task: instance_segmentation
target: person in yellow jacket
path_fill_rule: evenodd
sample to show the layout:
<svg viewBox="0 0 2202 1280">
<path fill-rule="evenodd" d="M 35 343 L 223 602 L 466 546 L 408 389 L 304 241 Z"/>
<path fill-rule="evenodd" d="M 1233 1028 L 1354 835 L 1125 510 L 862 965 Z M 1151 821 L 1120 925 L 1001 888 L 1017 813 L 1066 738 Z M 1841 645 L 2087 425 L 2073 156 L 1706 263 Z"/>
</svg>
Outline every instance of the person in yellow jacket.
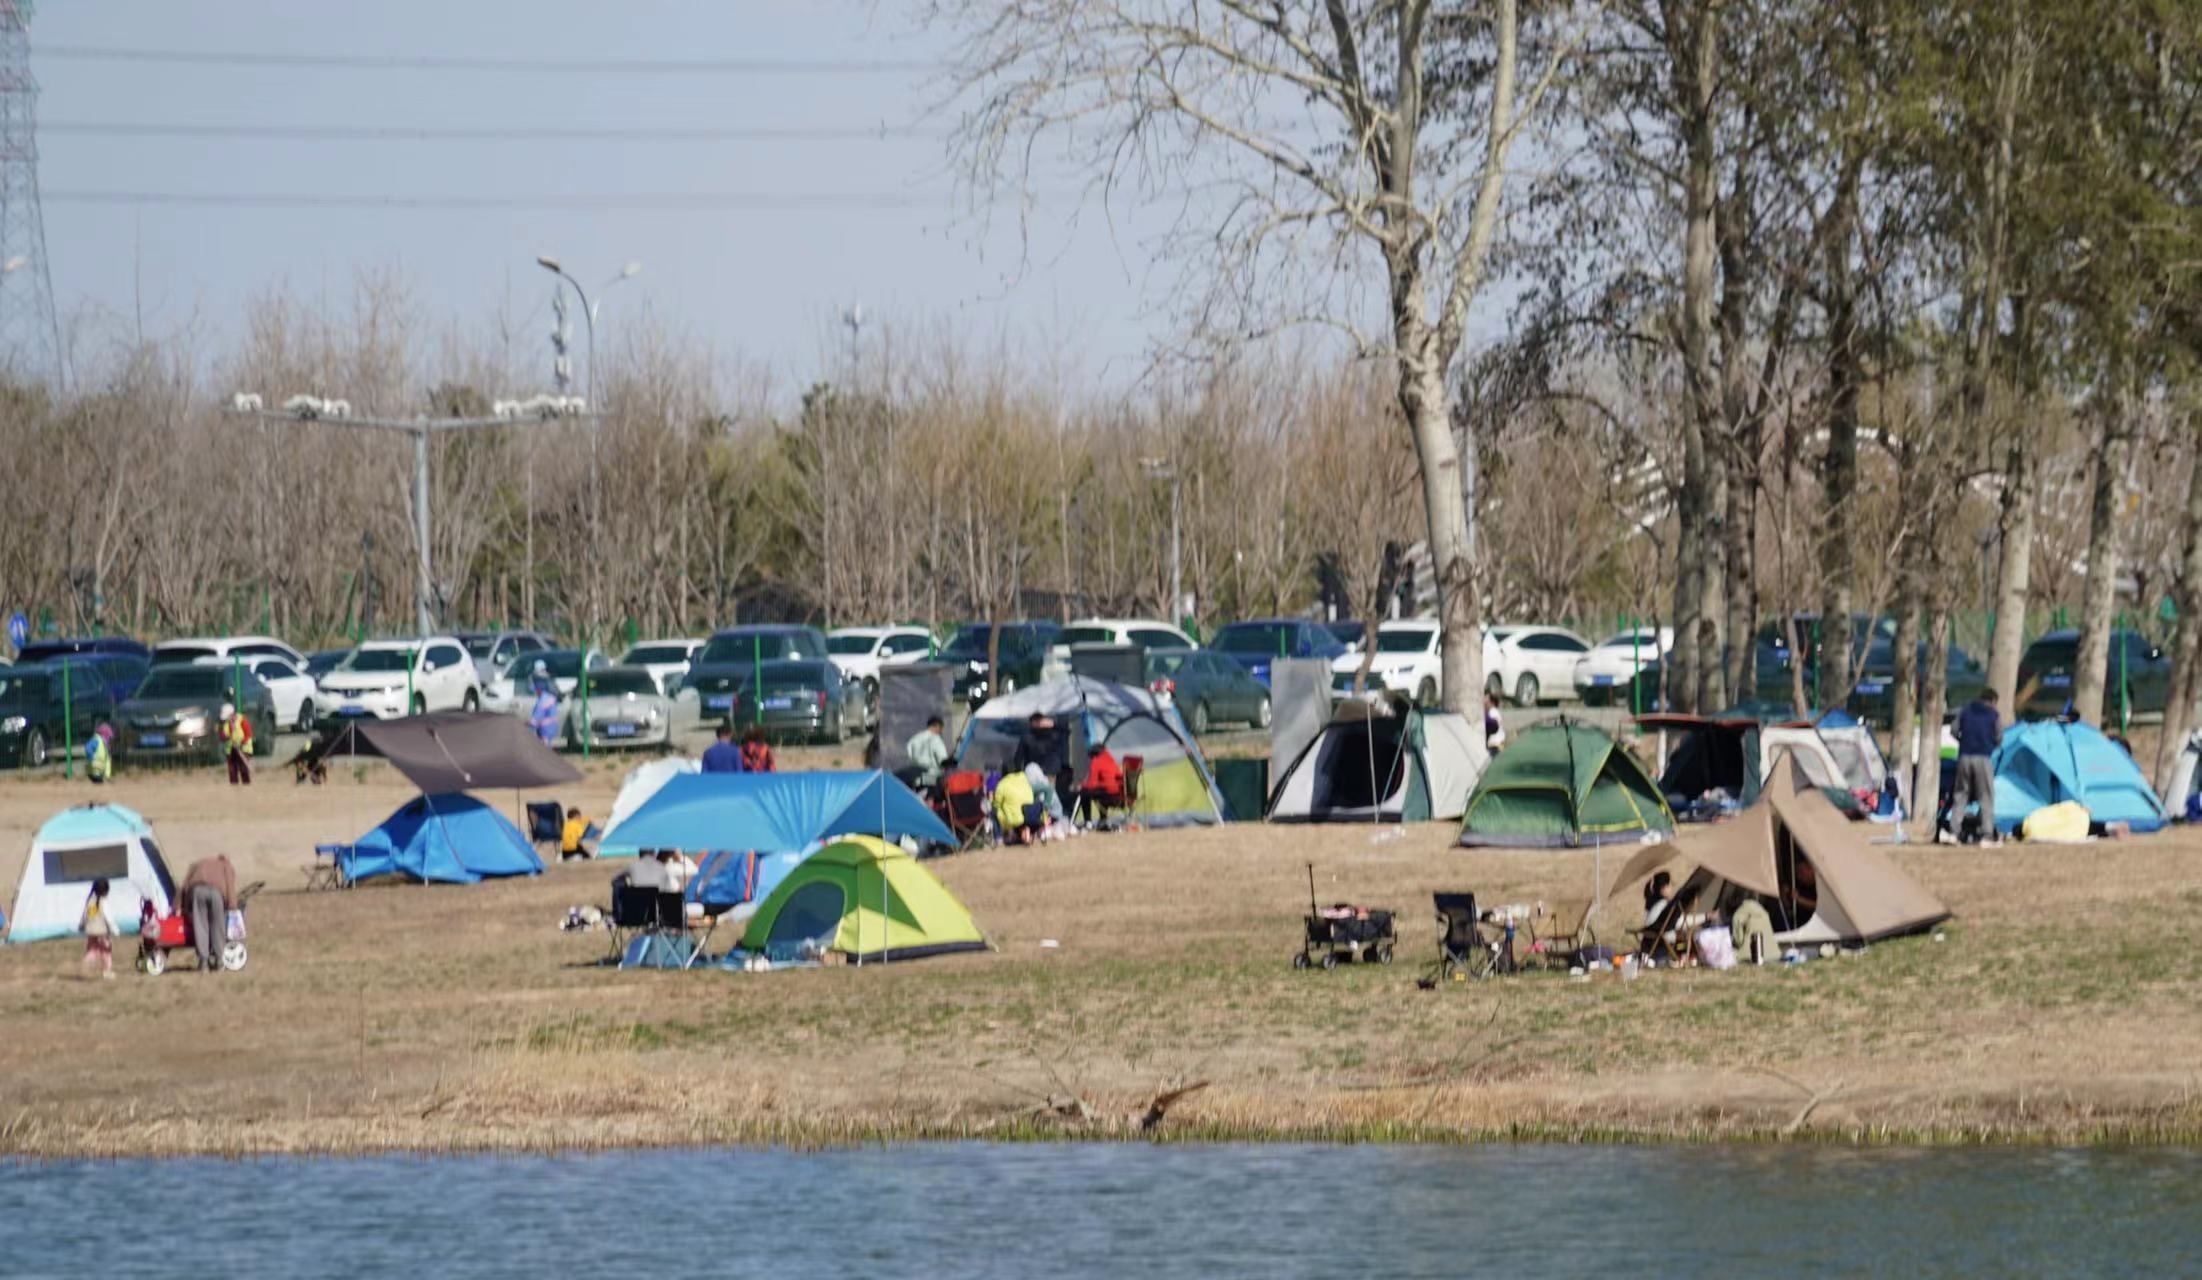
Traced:
<svg viewBox="0 0 2202 1280">
<path fill-rule="evenodd" d="M 108 723 L 101 722 L 86 742 L 87 776 L 94 785 L 106 784 L 112 777 L 112 761 L 111 740 L 114 732 Z"/>
<path fill-rule="evenodd" d="M 223 703 L 221 709 L 220 730 L 227 760 L 228 779 L 231 785 L 251 785 L 250 757 L 253 750 L 253 732 L 249 719 L 231 703 Z"/>
<path fill-rule="evenodd" d="M 1038 804 L 1036 795 L 1029 781 L 1021 770 L 1005 773 L 997 784 L 992 797 L 995 816 L 1004 843 L 1031 844 L 1046 821 L 1045 809 Z M 1037 812 L 1038 822 L 1033 821 Z"/>
</svg>

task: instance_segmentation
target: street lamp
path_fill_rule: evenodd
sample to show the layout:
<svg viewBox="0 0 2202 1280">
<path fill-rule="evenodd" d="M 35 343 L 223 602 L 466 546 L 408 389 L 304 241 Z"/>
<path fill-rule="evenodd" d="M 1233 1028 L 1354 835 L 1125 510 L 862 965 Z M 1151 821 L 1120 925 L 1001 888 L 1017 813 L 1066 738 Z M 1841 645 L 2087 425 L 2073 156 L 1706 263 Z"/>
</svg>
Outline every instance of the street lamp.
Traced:
<svg viewBox="0 0 2202 1280">
<path fill-rule="evenodd" d="M 549 255 L 539 255 L 536 262 L 572 288 L 580 300 L 584 314 L 589 348 L 589 365 L 585 396 L 591 413 L 595 413 L 594 380 L 595 359 L 594 323 L 602 298 L 612 287 L 639 274 L 643 268 L 640 262 L 629 261 L 613 279 L 600 286 L 598 302 L 592 303 L 579 281 L 564 269 L 559 259 Z M 598 541 L 601 524 L 600 511 L 600 435 L 591 421 L 591 462 L 589 477 L 590 534 L 592 546 Z M 589 629 L 592 636 L 597 620 L 598 604 L 592 558 Z"/>
</svg>

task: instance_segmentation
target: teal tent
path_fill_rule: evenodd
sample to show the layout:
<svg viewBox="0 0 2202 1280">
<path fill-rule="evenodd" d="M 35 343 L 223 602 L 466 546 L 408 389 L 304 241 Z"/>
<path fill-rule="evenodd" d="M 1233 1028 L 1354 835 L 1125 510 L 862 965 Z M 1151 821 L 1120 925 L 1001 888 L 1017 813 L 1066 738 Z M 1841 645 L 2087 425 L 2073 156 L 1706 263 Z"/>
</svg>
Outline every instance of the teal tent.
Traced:
<svg viewBox="0 0 2202 1280">
<path fill-rule="evenodd" d="M 2078 801 L 2095 823 L 2125 823 L 2133 832 L 2155 832 L 2167 823 L 2165 807 L 2128 752 L 2092 726 L 2081 722 L 2033 721 L 2014 725 L 2004 733 L 1993 758 L 1996 826 L 2005 834 L 2018 828 L 2037 808 L 2066 801 Z"/>
</svg>

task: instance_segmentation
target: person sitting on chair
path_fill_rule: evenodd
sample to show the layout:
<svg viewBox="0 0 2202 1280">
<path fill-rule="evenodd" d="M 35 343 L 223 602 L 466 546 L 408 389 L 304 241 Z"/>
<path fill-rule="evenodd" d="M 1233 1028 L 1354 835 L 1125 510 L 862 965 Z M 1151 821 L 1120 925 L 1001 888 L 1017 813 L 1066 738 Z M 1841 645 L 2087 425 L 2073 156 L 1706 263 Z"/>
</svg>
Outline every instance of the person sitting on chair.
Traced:
<svg viewBox="0 0 2202 1280">
<path fill-rule="evenodd" d="M 625 873 L 630 890 L 663 892 L 666 884 L 666 867 L 653 850 L 645 850 L 640 853 L 633 864 Z"/>
<path fill-rule="evenodd" d="M 561 830 L 560 849 L 562 861 L 586 860 L 593 857 L 593 852 L 585 844 L 590 830 L 590 823 L 579 808 L 569 808 Z"/>
<path fill-rule="evenodd" d="M 1020 770 L 1012 770 L 1003 775 L 993 792 L 993 807 L 1003 844 L 1032 844 L 1046 821 L 1046 809 L 1038 803 L 1026 773 Z"/>
<path fill-rule="evenodd" d="M 1645 926 L 1648 930 L 1658 925 L 1671 906 L 1674 894 L 1671 873 L 1661 869 L 1644 886 Z"/>
<path fill-rule="evenodd" d="M 1123 769 L 1112 752 L 1106 746 L 1096 747 L 1089 758 L 1088 771 L 1081 788 L 1081 797 L 1087 803 L 1093 805 L 1106 804 L 1121 806 L 1125 800 L 1126 781 Z"/>
<path fill-rule="evenodd" d="M 909 739 L 904 748 L 904 753 L 910 765 L 917 769 L 917 790 L 928 790 L 938 786 L 951 760 L 949 749 L 944 736 L 945 723 L 942 716 L 935 714 L 929 717 L 923 730 Z"/>
</svg>

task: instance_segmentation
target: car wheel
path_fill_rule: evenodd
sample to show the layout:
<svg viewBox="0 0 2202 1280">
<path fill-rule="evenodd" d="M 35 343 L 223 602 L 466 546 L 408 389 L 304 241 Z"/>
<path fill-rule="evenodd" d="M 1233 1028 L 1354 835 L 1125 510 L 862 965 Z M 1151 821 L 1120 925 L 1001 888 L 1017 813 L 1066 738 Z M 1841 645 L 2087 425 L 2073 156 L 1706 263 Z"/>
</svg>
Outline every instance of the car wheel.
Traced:
<svg viewBox="0 0 2202 1280">
<path fill-rule="evenodd" d="M 49 763 L 50 755 L 47 740 L 42 729 L 32 728 L 25 739 L 22 757 L 24 764 L 29 767 L 42 767 Z"/>
<path fill-rule="evenodd" d="M 1486 679 L 1486 692 L 1495 697 L 1503 696 L 1504 690 L 1502 677 L 1496 673 L 1492 673 Z"/>
<path fill-rule="evenodd" d="M 416 693 L 413 697 L 411 703 L 411 713 L 415 715 L 425 714 L 427 709 L 424 695 Z"/>
<path fill-rule="evenodd" d="M 1256 714 L 1253 723 L 1256 728 L 1265 729 L 1269 728 L 1272 723 L 1273 713 L 1270 699 L 1265 695 L 1257 704 Z"/>
<path fill-rule="evenodd" d="M 315 709 L 312 699 L 308 698 L 301 702 L 293 727 L 300 733 L 310 734 L 314 731 L 315 721 L 314 717 Z"/>
<path fill-rule="evenodd" d="M 478 693 L 475 689 L 470 688 L 465 693 L 462 700 L 463 709 L 469 713 L 476 712 L 480 706 L 480 699 Z"/>
<path fill-rule="evenodd" d="M 1518 706 L 1533 707 L 1537 704 L 1540 692 L 1540 688 L 1537 678 L 1532 674 L 1525 673 L 1518 681 L 1515 693 L 1515 701 Z"/>
<path fill-rule="evenodd" d="M 1431 708 L 1436 706 L 1438 701 L 1438 694 L 1436 681 L 1432 678 L 1425 678 L 1418 687 L 1416 695 L 1416 703 L 1423 708 Z"/>
<path fill-rule="evenodd" d="M 1197 736 L 1205 735 L 1210 731 L 1211 720 L 1209 708 L 1205 702 L 1197 702 L 1194 707 L 1190 719 L 1191 730 Z"/>
</svg>

